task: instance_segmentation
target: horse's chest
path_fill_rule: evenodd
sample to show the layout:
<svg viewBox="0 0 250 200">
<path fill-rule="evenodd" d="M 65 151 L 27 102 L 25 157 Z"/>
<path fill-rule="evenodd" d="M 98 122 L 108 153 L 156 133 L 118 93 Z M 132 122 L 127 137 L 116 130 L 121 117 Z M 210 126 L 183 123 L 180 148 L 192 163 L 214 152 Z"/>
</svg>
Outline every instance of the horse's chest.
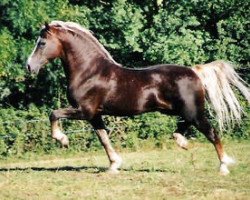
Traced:
<svg viewBox="0 0 250 200">
<path fill-rule="evenodd" d="M 89 104 L 86 106 L 90 106 L 95 105 L 101 102 L 107 90 L 104 84 L 95 84 L 91 85 L 87 84 L 84 84 L 78 87 L 69 87 L 68 90 L 68 97 L 69 101 L 77 104 L 77 106 L 84 106 L 82 105 Z"/>
</svg>

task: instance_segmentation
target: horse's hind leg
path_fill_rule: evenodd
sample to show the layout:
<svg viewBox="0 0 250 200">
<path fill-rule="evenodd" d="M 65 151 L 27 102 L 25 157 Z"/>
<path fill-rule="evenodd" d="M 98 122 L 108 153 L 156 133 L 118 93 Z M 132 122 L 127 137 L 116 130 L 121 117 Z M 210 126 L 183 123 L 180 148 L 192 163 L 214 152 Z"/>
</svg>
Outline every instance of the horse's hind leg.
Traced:
<svg viewBox="0 0 250 200">
<path fill-rule="evenodd" d="M 107 133 L 104 123 L 100 115 L 96 117 L 94 117 L 90 122 L 96 131 L 97 135 L 106 152 L 110 162 L 109 172 L 113 173 L 117 173 L 119 172 L 118 170 L 122 163 L 122 159 L 121 158 L 116 152 L 112 146 Z"/>
<path fill-rule="evenodd" d="M 216 132 L 216 131 L 210 124 L 205 116 L 202 116 L 197 119 L 194 125 L 195 125 L 196 128 L 204 134 L 207 138 L 214 146 L 216 150 L 218 157 L 220 161 L 220 172 L 222 175 L 226 175 L 229 174 L 228 165 L 233 164 L 234 162 L 234 160 L 225 153 L 220 138 Z"/>
</svg>

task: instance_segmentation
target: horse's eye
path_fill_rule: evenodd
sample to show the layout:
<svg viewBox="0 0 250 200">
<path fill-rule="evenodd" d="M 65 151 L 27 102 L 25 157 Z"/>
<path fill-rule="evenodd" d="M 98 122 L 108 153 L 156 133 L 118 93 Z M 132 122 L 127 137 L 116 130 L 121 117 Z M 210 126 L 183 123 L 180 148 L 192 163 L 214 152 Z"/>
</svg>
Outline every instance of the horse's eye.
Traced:
<svg viewBox="0 0 250 200">
<path fill-rule="evenodd" d="M 38 46 L 44 46 L 46 43 L 47 42 L 41 41 L 38 43 Z"/>
</svg>

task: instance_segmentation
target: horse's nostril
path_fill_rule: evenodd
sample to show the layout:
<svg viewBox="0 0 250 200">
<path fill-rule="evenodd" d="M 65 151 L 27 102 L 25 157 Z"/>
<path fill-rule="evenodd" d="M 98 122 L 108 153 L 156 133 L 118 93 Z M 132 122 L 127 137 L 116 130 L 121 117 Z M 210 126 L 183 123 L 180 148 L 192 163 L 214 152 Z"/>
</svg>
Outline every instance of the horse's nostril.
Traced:
<svg viewBox="0 0 250 200">
<path fill-rule="evenodd" d="M 31 72 L 31 68 L 29 64 L 27 64 L 27 68 L 29 72 Z"/>
</svg>

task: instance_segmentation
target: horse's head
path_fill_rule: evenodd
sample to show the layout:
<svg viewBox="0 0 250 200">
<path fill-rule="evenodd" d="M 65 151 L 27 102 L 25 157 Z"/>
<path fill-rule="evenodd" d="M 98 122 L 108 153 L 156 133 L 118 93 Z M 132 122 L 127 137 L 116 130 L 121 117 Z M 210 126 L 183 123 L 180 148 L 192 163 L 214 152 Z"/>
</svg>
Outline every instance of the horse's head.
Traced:
<svg viewBox="0 0 250 200">
<path fill-rule="evenodd" d="M 55 58 L 60 57 L 62 47 L 61 43 L 56 35 L 56 33 L 57 33 L 55 28 L 46 23 L 45 24 L 40 31 L 40 35 L 37 40 L 36 45 L 33 50 L 27 61 L 27 66 L 26 64 L 27 69 L 31 72 L 38 73 L 41 67 L 48 63 L 49 61 L 54 59 Z"/>
<path fill-rule="evenodd" d="M 64 60 L 69 66 L 73 63 L 81 63 L 86 60 L 99 58 L 104 57 L 108 59 L 114 63 L 116 63 L 111 56 L 107 51 L 91 33 L 92 32 L 82 27 L 78 24 L 73 22 L 66 22 L 54 20 L 49 24 L 46 23 L 42 28 L 40 32 L 40 36 L 37 41 L 36 45 L 33 51 L 29 57 L 27 63 L 27 69 L 31 72 L 38 73 L 41 67 L 43 66 L 51 60 L 58 57 Z"/>
</svg>

